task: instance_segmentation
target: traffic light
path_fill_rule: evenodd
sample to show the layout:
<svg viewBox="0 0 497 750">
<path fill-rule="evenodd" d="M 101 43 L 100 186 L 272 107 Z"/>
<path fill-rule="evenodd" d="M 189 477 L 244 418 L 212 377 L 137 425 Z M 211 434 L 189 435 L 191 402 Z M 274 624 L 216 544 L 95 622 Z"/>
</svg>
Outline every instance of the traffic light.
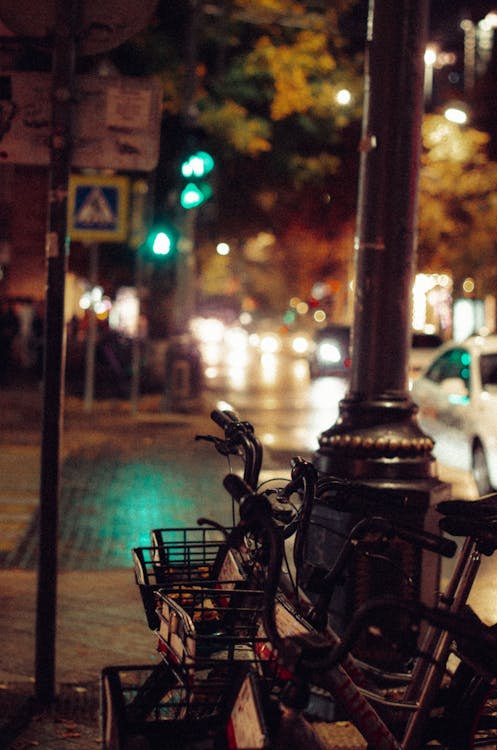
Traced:
<svg viewBox="0 0 497 750">
<path fill-rule="evenodd" d="M 167 258 L 173 256 L 176 249 L 177 237 L 177 233 L 172 227 L 160 224 L 156 224 L 149 231 L 145 244 L 149 255 L 155 258 Z"/>
<path fill-rule="evenodd" d="M 152 253 L 155 255 L 160 255 L 164 256 L 168 255 L 171 251 L 172 247 L 172 242 L 171 238 L 167 233 L 163 231 L 158 231 L 153 240 L 152 247 Z"/>
<path fill-rule="evenodd" d="M 191 209 L 199 206 L 206 202 L 213 194 L 212 186 L 205 179 L 214 171 L 215 163 L 213 157 L 208 153 L 202 150 L 198 150 L 187 157 L 181 164 L 181 174 L 188 181 L 181 192 L 180 199 L 181 206 L 185 209 Z"/>
</svg>

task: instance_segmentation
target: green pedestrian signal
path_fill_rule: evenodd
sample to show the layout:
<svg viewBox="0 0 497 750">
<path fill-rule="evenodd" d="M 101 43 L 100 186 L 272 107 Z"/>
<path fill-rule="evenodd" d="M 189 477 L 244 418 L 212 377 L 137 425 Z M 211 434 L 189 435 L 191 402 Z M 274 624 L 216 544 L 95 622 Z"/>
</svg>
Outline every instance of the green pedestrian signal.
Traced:
<svg viewBox="0 0 497 750">
<path fill-rule="evenodd" d="M 171 238 L 164 232 L 160 230 L 156 235 L 153 241 L 152 249 L 153 255 L 160 255 L 164 256 L 169 254 L 171 252 L 172 244 Z"/>
<path fill-rule="evenodd" d="M 180 196 L 180 204 L 186 210 L 195 208 L 200 206 L 212 197 L 213 191 L 211 185 L 204 179 L 214 170 L 215 162 L 213 158 L 209 153 L 199 150 L 189 156 L 185 159 L 181 165 L 181 174 L 188 181 L 182 190 Z"/>
<path fill-rule="evenodd" d="M 158 258 L 164 258 L 172 256 L 174 254 L 176 247 L 177 234 L 175 230 L 169 227 L 159 226 L 156 225 L 149 231 L 146 242 L 146 247 L 149 255 Z"/>
</svg>

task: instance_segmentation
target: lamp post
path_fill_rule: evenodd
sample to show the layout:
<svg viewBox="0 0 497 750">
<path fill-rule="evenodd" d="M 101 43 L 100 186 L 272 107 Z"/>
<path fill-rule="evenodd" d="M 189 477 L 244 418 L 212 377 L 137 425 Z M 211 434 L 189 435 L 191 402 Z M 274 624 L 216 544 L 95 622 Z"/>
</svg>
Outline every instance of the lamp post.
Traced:
<svg viewBox="0 0 497 750">
<path fill-rule="evenodd" d="M 448 497 L 449 487 L 437 480 L 432 453 L 433 441 L 421 431 L 416 420 L 417 409 L 407 390 L 407 368 L 411 337 L 412 291 L 415 262 L 416 211 L 424 85 L 424 58 L 428 8 L 427 0 L 370 0 L 368 27 L 365 92 L 357 220 L 352 368 L 348 393 L 340 403 L 338 421 L 321 435 L 313 463 L 321 474 L 359 479 L 386 492 L 393 488 L 406 494 L 407 506 L 401 513 L 402 519 L 429 528 L 432 522 L 429 510 L 434 501 Z M 340 543 L 326 528 L 341 529 L 344 534 L 358 519 L 336 511 L 324 500 L 314 511 L 319 538 L 310 540 L 309 547 L 317 564 L 329 568 L 336 559 Z M 342 601 L 332 601 L 332 608 L 338 616 L 338 626 L 344 626 L 350 615 L 350 610 L 378 592 L 384 578 L 378 563 L 360 561 L 348 580 Z M 423 565 L 421 556 L 409 547 L 399 552 L 397 585 L 404 593 L 406 577 L 413 581 L 411 595 L 432 602 L 438 587 L 439 570 L 437 565 Z"/>
</svg>

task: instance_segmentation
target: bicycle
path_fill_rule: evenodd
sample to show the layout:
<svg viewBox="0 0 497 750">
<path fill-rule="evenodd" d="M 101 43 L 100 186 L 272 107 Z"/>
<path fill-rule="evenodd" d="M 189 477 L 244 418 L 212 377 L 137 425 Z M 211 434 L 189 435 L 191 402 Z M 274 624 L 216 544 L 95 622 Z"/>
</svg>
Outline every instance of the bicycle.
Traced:
<svg viewBox="0 0 497 750">
<path fill-rule="evenodd" d="M 193 743 L 197 732 L 209 733 L 208 719 L 220 721 L 217 702 L 221 694 L 227 705 L 232 683 L 233 712 L 239 716 L 238 692 L 234 686 L 240 665 L 230 652 L 229 668 L 224 662 L 223 683 L 215 681 L 214 700 L 212 707 L 209 701 L 211 694 L 203 685 L 199 688 L 198 675 L 207 672 L 218 676 L 219 662 L 211 659 L 213 651 L 252 647 L 253 655 L 244 658 L 244 666 L 248 671 L 240 689 L 254 697 L 250 704 L 253 721 L 258 727 L 257 736 L 263 744 L 253 747 L 266 747 L 276 736 L 280 742 L 289 733 L 304 732 L 307 744 L 322 747 L 313 726 L 330 727 L 329 722 L 317 721 L 309 726 L 295 714 L 276 717 L 274 686 L 283 691 L 292 671 L 275 669 L 274 662 L 277 650 L 274 646 L 283 631 L 286 636 L 313 634 L 312 625 L 286 601 L 279 589 L 285 530 L 274 522 L 271 503 L 264 494 L 254 493 L 240 477 L 232 475 L 224 481 L 235 498 L 242 488 L 246 496 L 240 507 L 239 534 L 231 535 L 231 542 L 242 544 L 247 533 L 257 536 L 256 553 L 258 581 L 265 575 L 266 581 L 264 592 L 245 589 L 246 579 L 231 581 L 198 580 L 193 588 L 190 580 L 180 584 L 173 576 L 173 582 L 154 592 L 158 607 L 160 649 L 165 662 L 154 669 L 142 685 L 138 686 L 126 710 L 121 701 L 121 725 L 126 714 L 126 732 L 143 731 L 146 717 L 152 711 L 170 721 L 190 722 L 191 726 L 188 742 Z M 206 600 L 215 601 L 215 632 L 196 632 L 192 619 L 195 615 L 204 626 L 206 621 L 204 604 Z M 411 531 L 411 535 L 419 543 L 435 550 L 437 541 L 443 551 L 451 551 L 451 545 L 425 532 Z M 104 690 L 108 695 L 118 689 L 118 673 L 108 670 L 104 675 Z M 154 723 L 152 731 L 147 728 L 149 738 L 156 733 L 165 741 L 175 725 L 170 723 L 162 729 Z M 315 690 L 307 690 L 303 693 L 308 710 L 317 714 Z M 271 605 L 272 620 L 266 621 L 260 601 L 262 594 Z M 200 703 L 191 699 L 201 693 L 202 716 L 191 711 L 192 706 Z M 292 708 L 305 706 L 298 691 L 292 695 Z M 218 604 L 220 593 L 230 601 L 226 609 Z M 228 612 L 230 622 L 229 633 L 221 622 Z M 114 717 L 110 722 L 108 734 L 120 723 Z M 120 698 L 111 700 L 111 707 L 115 710 Z M 170 702 L 174 695 L 175 711 L 172 715 Z M 242 606 L 248 595 L 252 606 Z M 267 706 L 268 717 L 261 711 L 261 706 Z M 180 597 L 181 607 L 170 597 Z M 291 480 L 290 491 L 295 490 L 295 480 Z M 253 607 L 254 598 L 260 602 L 258 607 Z M 228 724 L 233 721 L 234 714 L 229 714 Z M 180 735 L 186 730 L 182 723 Z"/>
<path fill-rule="evenodd" d="M 306 516 L 302 512 L 302 508 L 309 508 L 309 499 L 313 497 L 316 486 L 316 477 L 303 459 L 295 459 L 292 471 L 294 478 L 279 490 L 279 496 L 283 498 L 295 491 L 301 493 L 302 503 L 286 526 L 275 521 L 273 507 L 269 496 L 265 493 L 257 492 L 239 477 L 231 475 L 226 481 L 232 498 L 245 498 L 240 507 L 240 519 L 236 527 L 221 535 L 222 543 L 227 543 L 228 548 L 233 546 L 237 552 L 246 547 L 247 536 L 256 542 L 252 546 L 252 567 L 249 571 L 251 576 L 255 571 L 259 574 L 258 583 L 264 582 L 266 602 L 263 619 L 263 633 L 256 636 L 259 644 L 266 644 L 270 660 L 275 653 L 281 652 L 286 678 L 299 667 L 302 671 L 301 677 L 309 678 L 305 673 L 305 665 L 310 663 L 308 649 L 311 642 L 311 653 L 314 659 L 313 666 L 325 667 L 328 652 L 340 641 L 330 628 L 325 616 L 329 594 L 340 574 L 340 565 L 323 577 L 321 594 L 314 606 L 304 597 L 299 599 L 299 587 L 292 589 L 301 610 L 292 613 L 290 632 L 284 633 L 290 643 L 297 633 L 304 644 L 301 648 L 300 656 L 294 660 L 297 664 L 284 665 L 285 660 L 290 652 L 288 644 L 282 643 L 281 619 L 275 615 L 274 600 L 279 604 L 283 550 L 283 544 L 285 535 L 295 530 L 295 518 Z M 338 674 L 342 683 L 350 693 L 350 700 L 355 701 L 362 700 L 356 707 L 361 705 L 364 710 L 363 722 L 370 725 L 370 736 L 367 740 L 374 743 L 374 737 L 370 738 L 376 726 L 377 736 L 387 743 L 384 747 L 406 750 L 418 750 L 424 741 L 416 736 L 416 732 L 434 737 L 439 736 L 445 740 L 448 731 L 446 727 L 453 716 L 460 719 L 454 725 L 464 730 L 467 736 L 469 730 L 465 726 L 461 726 L 460 712 L 461 701 L 468 697 L 470 688 L 471 710 L 473 715 L 483 702 L 483 693 L 488 690 L 489 681 L 488 674 L 482 674 L 466 660 L 449 682 L 449 689 L 443 688 L 440 670 L 435 668 L 433 675 L 427 668 L 431 663 L 431 656 L 417 659 L 411 675 L 392 675 L 390 685 L 403 681 L 404 701 L 392 700 L 385 691 L 372 693 L 372 690 L 378 691 L 379 678 L 384 676 L 356 660 L 352 655 L 340 656 L 341 666 L 327 669 L 326 677 L 321 676 L 319 687 L 324 690 L 326 696 L 333 695 L 339 691 L 339 686 L 334 684 L 330 676 Z M 386 510 L 392 502 L 392 495 L 388 493 L 388 500 L 382 507 L 381 502 L 382 493 L 355 482 L 333 479 L 328 481 L 333 484 L 334 489 L 340 488 L 340 492 L 335 492 L 335 498 L 352 510 L 352 500 L 356 503 L 355 510 L 363 514 L 371 509 Z M 171 691 L 168 687 L 171 680 L 171 663 L 160 665 L 154 668 L 151 682 L 156 692 L 147 694 L 140 685 L 136 686 L 133 701 L 139 696 L 135 704 L 142 711 L 156 709 L 165 693 L 170 696 Z M 374 523 L 381 534 L 388 536 L 395 533 L 404 533 L 411 543 L 428 546 L 431 550 L 449 553 L 452 543 L 416 529 L 400 529 L 385 519 L 375 518 Z M 302 713 L 304 706 L 308 707 L 309 689 L 300 690 L 300 685 L 298 690 L 293 691 L 291 711 L 293 720 Z M 121 699 L 116 693 L 118 683 L 116 673 L 111 671 L 106 676 L 104 687 L 107 692 L 113 694 L 114 698 L 107 696 L 107 705 L 112 711 Z M 251 689 L 246 688 L 247 683 L 243 681 L 244 688 L 253 697 L 261 687 L 257 675 L 263 668 L 260 657 L 252 661 L 249 680 Z M 468 580 L 469 562 L 468 551 L 461 555 L 458 568 L 453 577 L 454 585 L 462 580 Z M 225 685 L 226 706 L 235 704 L 238 696 L 234 671 Z M 434 694 L 424 695 L 417 706 L 419 686 L 427 674 Z M 445 614 L 459 613 L 469 594 L 469 587 L 461 591 L 456 607 Z M 206 576 L 198 575 L 198 570 L 193 574 L 199 587 L 212 584 L 212 571 Z M 438 643 L 443 634 L 438 621 L 438 626 L 432 625 L 432 638 Z M 299 725 L 300 729 L 307 732 L 309 738 L 317 733 L 312 726 L 308 728 L 304 717 Z M 110 721 L 110 730 L 119 725 L 123 715 L 122 705 L 117 716 Z M 439 698 L 441 703 L 437 707 L 442 714 L 442 720 L 436 720 L 432 715 L 432 709 Z M 446 748 L 467 748 L 456 743 L 453 731 Z M 156 587 L 152 593 L 160 598 L 160 583 L 166 583 L 163 579 L 154 583 Z M 233 588 L 246 586 L 246 577 L 233 582 Z M 403 712 L 411 713 L 415 718 L 406 725 L 403 719 Z M 404 732 L 404 724 L 406 737 L 404 744 L 398 744 L 397 735 Z M 162 574 L 181 571 L 181 563 L 176 571 L 174 565 L 167 570 L 162 570 Z M 397 721 L 393 721 L 391 715 L 392 711 L 401 712 L 401 718 Z M 157 548 L 152 547 L 157 557 L 152 561 L 157 565 L 161 551 Z M 427 620 L 433 619 L 432 611 L 422 612 Z M 442 641 L 449 654 L 451 647 L 450 640 Z M 266 743 L 270 734 L 266 731 L 259 735 Z M 267 615 L 268 607 L 268 601 L 273 607 L 273 615 Z M 445 622 L 444 639 L 449 638 L 446 634 L 451 632 Z M 186 567 L 192 571 L 190 551 Z M 497 513 L 497 506 L 489 504 L 492 510 L 487 513 Z M 328 727 L 330 723 L 314 722 L 314 728 L 319 724 Z M 345 564 L 348 555 L 344 552 L 341 564 Z M 271 702 L 274 724 L 274 696 Z M 253 461 L 250 470 L 250 474 L 254 480 Z M 158 624 L 156 620 L 149 624 L 153 629 Z M 171 692 L 178 697 L 178 686 Z M 408 700 L 409 691 L 413 692 L 414 698 Z M 427 649 L 429 654 L 433 653 L 433 645 L 428 644 L 432 651 Z M 226 424 L 235 423 L 231 416 Z M 284 729 L 277 735 L 281 738 L 285 733 Z M 483 529 L 481 524 L 478 529 L 481 537 Z M 400 507 L 403 501 L 401 497 L 397 497 Z M 190 735 L 188 741 L 193 743 L 194 737 Z M 267 686 L 262 685 L 263 692 L 267 692 Z M 254 696 L 252 706 L 259 700 Z M 217 564 L 219 564 L 218 549 L 216 553 Z M 259 723 L 264 725 L 264 715 Z M 286 711 L 285 703 L 281 702 L 284 711 Z M 487 538 L 485 542 L 489 548 L 490 543 Z M 319 647 L 316 653 L 316 637 Z M 291 725 L 286 721 L 286 730 Z M 166 550 L 170 561 L 170 550 Z M 441 607 L 436 614 L 440 617 Z M 216 527 L 216 531 L 221 532 L 220 527 Z M 178 676 L 173 668 L 172 674 Z M 300 538 L 305 541 L 305 534 Z M 409 609 L 406 603 L 403 608 Z M 321 628 L 321 634 L 316 628 Z M 479 542 L 472 541 L 478 546 Z M 290 680 L 289 685 L 294 689 Z M 380 714 L 374 707 L 379 708 Z M 279 550 L 275 557 L 275 550 Z M 254 559 L 257 564 L 254 568 Z M 373 748 L 378 746 L 372 743 Z M 187 544 L 184 548 L 189 549 Z M 264 658 L 268 659 L 267 653 Z"/>
<path fill-rule="evenodd" d="M 365 605 L 354 617 L 352 625 L 342 639 L 328 626 L 321 632 L 304 633 L 284 639 L 278 631 L 271 602 L 278 579 L 277 565 L 282 553 L 275 553 L 269 568 L 266 589 L 265 627 L 282 663 L 293 674 L 297 694 L 305 694 L 305 685 L 313 684 L 331 693 L 373 750 L 418 750 L 433 742 L 449 750 L 466 750 L 479 746 L 495 747 L 497 742 L 495 717 L 480 722 L 489 694 L 496 684 L 497 662 L 495 655 L 497 640 L 496 628 L 489 628 L 467 611 L 467 600 L 481 561 L 481 556 L 493 553 L 497 547 L 497 494 L 478 501 L 444 501 L 437 508 L 442 515 L 441 528 L 451 534 L 466 537 L 450 582 L 436 607 L 429 607 L 420 603 L 385 599 Z M 387 606 L 394 606 L 429 623 L 411 674 L 401 697 L 393 699 L 365 688 L 354 681 L 363 671 L 350 652 L 351 644 L 355 642 L 364 623 L 377 627 L 377 614 L 383 615 Z M 225 479 L 226 489 L 244 505 L 256 506 L 253 493 L 236 477 L 231 476 Z M 455 654 L 461 661 L 453 673 L 446 671 L 450 654 Z M 424 533 L 413 529 L 413 543 L 424 544 Z M 302 711 L 302 701 L 288 702 L 289 712 Z M 267 544 L 278 545 L 282 542 L 271 532 Z M 361 499 L 355 496 L 355 507 L 360 511 Z M 398 721 L 392 721 L 392 711 L 398 713 Z M 383 718 L 377 707 L 387 709 Z"/>
<path fill-rule="evenodd" d="M 157 635 L 162 661 L 152 668 L 132 665 L 105 668 L 102 673 L 102 713 L 105 748 L 124 747 L 130 736 L 146 735 L 150 743 L 170 741 L 176 730 L 184 743 L 192 743 L 196 736 L 208 736 L 214 741 L 213 722 L 225 723 L 238 738 L 244 735 L 235 719 L 240 713 L 240 705 L 254 713 L 254 674 L 263 672 L 272 683 L 275 675 L 264 666 L 271 661 L 270 652 L 261 646 L 268 638 L 257 633 L 262 613 L 255 605 L 263 593 L 247 586 L 256 584 L 264 563 L 265 550 L 258 545 L 257 530 L 245 527 L 240 521 L 231 529 L 225 529 L 211 521 L 208 528 L 154 529 L 151 533 L 151 546 L 133 549 L 135 578 L 140 590 L 149 627 Z M 212 417 L 216 424 L 222 425 L 226 437 L 198 436 L 213 442 L 220 454 L 242 456 L 245 481 L 257 485 L 262 459 L 262 450 L 251 425 L 242 421 L 232 412 L 213 411 Z M 263 496 L 262 502 L 274 518 L 270 496 L 276 492 L 279 502 L 302 489 L 303 501 L 299 509 L 293 508 L 284 536 L 295 534 L 298 519 L 313 493 L 315 470 L 305 461 L 297 457 L 292 463 L 292 480 L 285 482 L 282 492 L 272 490 Z M 289 604 L 282 604 L 289 617 L 299 617 Z M 258 646 L 251 657 L 247 658 L 247 648 Z M 219 652 L 223 652 L 230 657 L 219 662 Z M 215 632 L 211 632 L 209 623 L 214 615 Z M 225 714 L 230 702 L 234 705 L 232 714 Z M 185 731 L 185 720 L 192 725 Z M 209 673 L 208 682 L 201 678 Z"/>
</svg>

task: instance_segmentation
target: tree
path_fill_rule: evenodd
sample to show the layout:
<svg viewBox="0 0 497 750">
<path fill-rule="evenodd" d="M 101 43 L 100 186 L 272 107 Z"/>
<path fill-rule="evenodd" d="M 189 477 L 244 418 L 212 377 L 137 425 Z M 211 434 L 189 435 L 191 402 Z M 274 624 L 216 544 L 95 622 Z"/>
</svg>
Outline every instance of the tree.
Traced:
<svg viewBox="0 0 497 750">
<path fill-rule="evenodd" d="M 189 2 L 161 2 L 155 24 L 120 48 L 113 56 L 123 73 L 132 70 L 159 74 L 163 87 L 164 120 L 176 130 L 181 126 L 177 118 L 181 114 L 185 130 L 194 125 L 202 129 L 222 160 L 229 161 L 256 159 L 266 182 L 285 182 L 297 188 L 335 172 L 339 163 L 341 134 L 348 124 L 359 117 L 361 102 L 363 33 L 360 46 L 343 35 L 340 20 L 350 18 L 358 0 L 340 0 L 332 6 L 315 0 L 238 0 L 206 5 L 194 0 Z M 345 89 L 351 92 L 350 104 L 337 95 Z"/>
<path fill-rule="evenodd" d="M 480 296 L 494 290 L 497 279 L 497 252 L 495 228 L 497 224 L 497 162 L 490 161 L 487 150 L 490 135 L 469 127 L 463 127 L 447 121 L 442 115 L 426 115 L 423 125 L 423 148 L 419 198 L 419 234 L 418 269 L 424 272 L 450 272 L 457 289 L 468 275 L 476 280 L 476 291 Z"/>
<path fill-rule="evenodd" d="M 156 73 L 163 85 L 163 131 L 161 160 L 156 176 L 157 208 L 162 212 L 178 204 L 178 167 L 187 141 L 194 135 L 217 160 L 213 198 L 197 213 L 197 245 L 209 247 L 217 239 L 235 237 L 241 249 L 260 233 L 269 232 L 275 235 L 274 249 L 263 261 L 247 260 L 244 270 L 248 283 L 261 298 L 264 284 L 266 297 L 279 305 L 285 286 L 311 289 L 313 277 L 331 264 L 324 257 L 340 232 L 328 210 L 326 195 L 337 201 L 337 180 L 344 158 L 350 154 L 350 130 L 359 124 L 362 101 L 362 55 L 366 33 L 365 5 L 357 0 L 338 0 L 332 4 L 318 0 L 235 0 L 206 4 L 197 0 L 160 2 L 155 24 L 112 54 L 122 72 Z M 282 289 L 270 294 L 267 278 L 280 279 Z M 297 248 L 306 253 L 305 261 L 297 262 Z M 352 148 L 356 159 L 358 136 Z M 202 264 L 201 247 L 197 255 Z M 343 94 L 349 91 L 350 101 Z"/>
</svg>

